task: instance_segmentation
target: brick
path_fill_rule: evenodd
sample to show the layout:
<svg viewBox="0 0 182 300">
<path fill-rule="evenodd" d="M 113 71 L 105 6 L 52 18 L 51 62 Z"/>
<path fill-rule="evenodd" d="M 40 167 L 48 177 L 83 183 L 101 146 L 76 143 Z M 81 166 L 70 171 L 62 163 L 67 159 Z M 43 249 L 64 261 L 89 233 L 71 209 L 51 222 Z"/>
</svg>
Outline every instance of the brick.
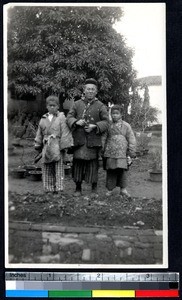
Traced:
<svg viewBox="0 0 182 300">
<path fill-rule="evenodd" d="M 160 261 L 158 260 L 155 261 L 155 264 L 161 265 L 162 263 L 162 258 Z"/>
<path fill-rule="evenodd" d="M 56 255 L 48 255 L 40 256 L 39 259 L 40 263 L 54 263 L 52 262 L 56 263 L 59 263 L 60 261 L 60 255 L 58 254 Z"/>
<path fill-rule="evenodd" d="M 89 249 L 83 249 L 82 258 L 83 261 L 89 261 L 91 258 L 91 250 Z"/>
<path fill-rule="evenodd" d="M 137 238 L 133 236 L 132 237 L 128 236 L 117 235 L 113 235 L 112 237 L 115 241 L 115 238 L 117 240 L 122 239 L 124 241 L 132 242 L 137 240 Z"/>
<path fill-rule="evenodd" d="M 32 225 L 31 223 L 23 222 L 9 222 L 9 227 L 10 229 L 23 230 L 30 230 Z"/>
<path fill-rule="evenodd" d="M 162 243 L 163 239 L 163 237 L 161 236 L 154 236 L 153 239 L 154 243 Z"/>
<path fill-rule="evenodd" d="M 155 230 L 155 234 L 158 236 L 162 236 L 163 235 L 163 231 L 161 230 Z"/>
<path fill-rule="evenodd" d="M 154 250 L 161 250 L 161 252 L 163 248 L 162 243 L 154 243 L 153 246 Z"/>
<path fill-rule="evenodd" d="M 148 237 L 141 235 L 143 236 L 138 236 L 138 240 L 141 242 L 146 243 L 149 241 Z"/>
<path fill-rule="evenodd" d="M 28 257 L 24 257 L 21 259 L 21 263 L 34 263 L 34 260 L 32 258 Z"/>
<path fill-rule="evenodd" d="M 139 236 L 151 236 L 155 235 L 154 230 L 152 229 L 147 229 L 143 230 L 139 230 L 138 233 Z"/>
<path fill-rule="evenodd" d="M 68 238 L 78 238 L 78 234 L 76 233 L 69 233 L 67 234 L 63 234 L 63 237 Z"/>
<path fill-rule="evenodd" d="M 62 234 L 60 233 L 55 233 L 43 232 L 42 235 L 43 240 L 47 240 L 46 239 L 50 242 L 48 243 L 58 243 L 60 242 L 62 238 Z"/>
<path fill-rule="evenodd" d="M 123 226 L 123 228 L 132 230 L 136 230 L 140 228 L 137 226 L 132 226 L 126 225 L 128 226 Z"/>
<path fill-rule="evenodd" d="M 70 244 L 69 249 L 72 254 L 75 253 L 82 251 L 81 250 L 81 246 L 83 245 L 79 245 L 75 243 L 74 244 Z"/>
<path fill-rule="evenodd" d="M 99 234 L 95 236 L 98 240 L 111 242 L 113 240 L 111 238 L 106 235 L 102 234 Z"/>
<path fill-rule="evenodd" d="M 154 245 L 149 243 L 135 242 L 134 246 L 138 248 L 144 248 L 142 249 L 149 248 L 150 248 Z"/>
<path fill-rule="evenodd" d="M 14 258 L 14 255 L 11 255 L 10 253 L 9 258 L 9 263 L 13 262 Z"/>
<path fill-rule="evenodd" d="M 79 239 L 90 240 L 91 240 L 95 238 L 94 234 L 90 233 L 86 234 L 82 233 L 84 234 L 79 234 Z"/>
<path fill-rule="evenodd" d="M 27 239 L 31 238 L 35 239 L 39 238 L 40 240 L 41 236 L 41 233 L 33 231 L 24 231 L 18 230 L 15 234 L 15 235 L 27 238 Z"/>
<path fill-rule="evenodd" d="M 59 252 L 59 244 L 57 243 L 51 243 L 52 253 L 53 254 L 55 255 L 56 254 Z"/>
<path fill-rule="evenodd" d="M 147 260 L 150 259 L 150 261 L 152 257 L 153 259 L 153 250 L 152 252 L 149 248 L 148 250 L 144 249 L 134 248 L 133 251 L 133 256 L 136 260 L 138 262 L 141 260 L 149 261 Z"/>
<path fill-rule="evenodd" d="M 131 244 L 125 241 L 121 240 L 115 240 L 114 242 L 116 246 L 116 247 L 121 248 L 126 248 L 130 246 Z"/>
<path fill-rule="evenodd" d="M 42 229 L 43 225 L 39 224 L 33 224 L 31 228 L 32 230 L 37 231 L 42 231 Z"/>
<path fill-rule="evenodd" d="M 124 256 L 124 251 L 122 250 L 120 250 L 120 258 L 123 258 Z"/>
<path fill-rule="evenodd" d="M 66 226 L 60 226 L 45 224 L 43 225 L 42 226 L 42 231 L 53 232 L 65 232 L 66 230 Z M 33 227 L 34 229 L 34 226 Z"/>
<path fill-rule="evenodd" d="M 141 232 L 138 230 L 130 229 L 126 229 L 120 228 L 122 229 L 113 229 L 112 231 L 110 230 L 109 229 L 107 233 L 109 234 L 111 233 L 113 235 L 119 235 L 120 237 L 123 236 L 137 236 L 138 232 Z"/>
<path fill-rule="evenodd" d="M 52 250 L 52 249 L 51 245 L 46 245 L 48 244 L 44 245 L 43 245 L 42 249 L 42 253 L 43 255 L 47 255 L 51 254 Z"/>
<path fill-rule="evenodd" d="M 90 227 L 92 228 L 86 227 L 66 227 L 65 232 L 78 233 L 98 233 L 99 231 L 99 229 L 98 228 L 94 228 Z"/>
<path fill-rule="evenodd" d="M 155 250 L 154 253 L 154 258 L 158 259 L 162 259 L 162 251 L 158 250 Z"/>
<path fill-rule="evenodd" d="M 127 255 L 130 256 L 132 255 L 132 248 L 130 247 L 125 250 Z"/>
<path fill-rule="evenodd" d="M 70 244 L 74 244 L 83 245 L 83 241 L 78 239 L 68 238 L 66 238 L 62 237 L 59 242 L 60 247 L 61 246 L 65 246 Z"/>
<path fill-rule="evenodd" d="M 139 241 L 146 243 L 155 243 L 159 242 L 157 243 L 162 243 L 162 237 L 160 236 L 151 235 L 147 236 L 138 236 Z"/>
</svg>

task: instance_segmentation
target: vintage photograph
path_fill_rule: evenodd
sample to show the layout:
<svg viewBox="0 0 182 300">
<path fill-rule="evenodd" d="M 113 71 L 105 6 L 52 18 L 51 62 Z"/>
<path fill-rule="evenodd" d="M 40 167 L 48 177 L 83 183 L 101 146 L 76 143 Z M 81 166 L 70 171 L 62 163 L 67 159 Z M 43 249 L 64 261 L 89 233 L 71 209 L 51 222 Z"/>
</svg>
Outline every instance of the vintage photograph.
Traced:
<svg viewBox="0 0 182 300">
<path fill-rule="evenodd" d="M 11 3 L 4 6 L 4 93 L 5 197 L 6 267 L 59 267 L 150 268 L 168 267 L 167 220 L 167 148 L 166 107 L 166 84 L 165 3 L 97 3 L 91 4 L 77 3 L 51 4 Z"/>
</svg>

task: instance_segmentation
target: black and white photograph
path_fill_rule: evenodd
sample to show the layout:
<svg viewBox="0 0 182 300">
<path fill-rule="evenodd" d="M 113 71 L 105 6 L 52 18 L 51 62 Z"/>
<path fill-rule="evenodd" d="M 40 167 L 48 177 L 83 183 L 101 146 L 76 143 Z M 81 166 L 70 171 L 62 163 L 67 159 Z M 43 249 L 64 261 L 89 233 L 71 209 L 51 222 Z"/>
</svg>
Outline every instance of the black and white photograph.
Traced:
<svg viewBox="0 0 182 300">
<path fill-rule="evenodd" d="M 4 6 L 3 18 L 4 46 L 4 112 L 5 214 L 5 265 L 12 268 L 16 267 L 91 268 L 168 268 L 168 240 L 167 149 L 166 91 L 166 3 L 10 3 Z"/>
</svg>

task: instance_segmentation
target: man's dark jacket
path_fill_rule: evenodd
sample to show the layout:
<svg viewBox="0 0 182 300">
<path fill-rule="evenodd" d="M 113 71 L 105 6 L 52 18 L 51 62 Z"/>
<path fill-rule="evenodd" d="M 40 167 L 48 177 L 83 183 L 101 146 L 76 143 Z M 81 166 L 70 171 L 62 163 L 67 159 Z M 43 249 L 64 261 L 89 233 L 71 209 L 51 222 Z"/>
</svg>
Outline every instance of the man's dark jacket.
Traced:
<svg viewBox="0 0 182 300">
<path fill-rule="evenodd" d="M 101 147 L 102 145 L 101 140 L 101 136 L 106 130 L 108 126 L 108 113 L 106 107 L 103 103 L 96 99 L 92 101 L 89 107 L 85 113 L 84 114 L 85 107 L 86 109 L 86 104 L 85 100 L 80 99 L 74 103 L 67 116 L 67 122 L 68 126 L 72 129 L 73 138 L 74 142 L 74 147 L 82 146 L 86 143 L 87 147 L 91 148 L 94 147 Z M 83 119 L 83 113 L 85 120 L 90 124 L 94 124 L 98 127 L 89 133 L 86 133 L 83 127 L 79 126 L 75 124 L 78 120 Z"/>
</svg>

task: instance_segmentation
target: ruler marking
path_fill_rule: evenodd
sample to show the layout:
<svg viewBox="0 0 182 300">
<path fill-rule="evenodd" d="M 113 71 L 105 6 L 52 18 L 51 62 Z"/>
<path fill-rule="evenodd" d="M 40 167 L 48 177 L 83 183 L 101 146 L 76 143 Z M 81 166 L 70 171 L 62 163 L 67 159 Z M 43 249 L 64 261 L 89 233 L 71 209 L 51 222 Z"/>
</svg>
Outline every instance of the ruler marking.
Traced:
<svg viewBox="0 0 182 300">
<path fill-rule="evenodd" d="M 68 281 L 72 281 L 72 282 L 76 281 L 80 282 L 82 281 L 87 282 L 85 281 L 96 282 L 109 282 L 109 284 L 112 282 L 145 282 L 143 283 L 150 282 L 165 282 L 163 283 L 170 282 L 179 282 L 179 273 L 176 272 L 172 273 L 167 273 L 163 272 L 159 273 L 106 273 L 78 273 L 73 273 L 39 272 L 5 272 L 6 280 L 21 280 L 20 276 L 27 275 L 25 280 L 34 281 L 62 281 L 60 282 Z"/>
</svg>

